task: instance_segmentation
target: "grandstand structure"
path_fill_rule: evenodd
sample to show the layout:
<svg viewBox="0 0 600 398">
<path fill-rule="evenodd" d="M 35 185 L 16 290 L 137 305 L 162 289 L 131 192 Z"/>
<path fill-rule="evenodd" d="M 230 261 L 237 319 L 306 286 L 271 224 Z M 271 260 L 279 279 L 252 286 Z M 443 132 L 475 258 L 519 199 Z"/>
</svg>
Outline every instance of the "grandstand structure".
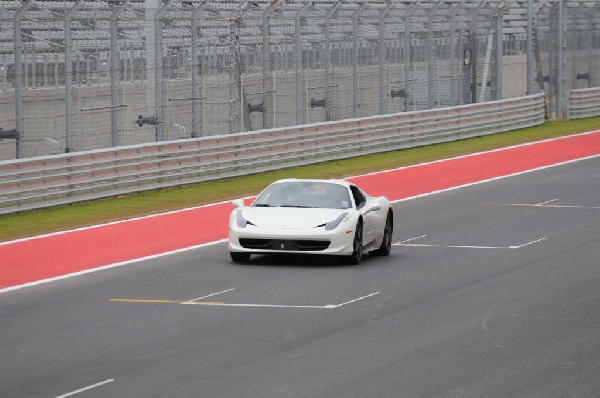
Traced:
<svg viewBox="0 0 600 398">
<path fill-rule="evenodd" d="M 467 104 L 542 91 L 547 91 L 559 117 L 564 90 L 599 85 L 600 2 L 582 0 L 202 0 L 0 0 L 0 129 L 0 160 L 137 143 L 205 136 Z M 507 68 L 507 59 L 516 66 Z"/>
</svg>

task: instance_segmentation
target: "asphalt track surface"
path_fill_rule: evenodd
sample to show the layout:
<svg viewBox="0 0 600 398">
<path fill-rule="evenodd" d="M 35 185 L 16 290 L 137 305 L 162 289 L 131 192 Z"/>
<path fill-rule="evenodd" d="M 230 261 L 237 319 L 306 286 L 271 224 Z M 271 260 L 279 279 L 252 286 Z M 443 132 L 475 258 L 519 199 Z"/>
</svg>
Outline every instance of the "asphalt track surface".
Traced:
<svg viewBox="0 0 600 398">
<path fill-rule="evenodd" d="M 600 397 L 600 156 L 588 159 L 394 204 L 396 245 L 389 257 L 365 257 L 360 266 L 349 266 L 320 257 L 254 257 L 247 266 L 230 263 L 224 242 L 107 270 L 4 293 L 0 297 L 0 397 L 552 397 Z"/>
</svg>

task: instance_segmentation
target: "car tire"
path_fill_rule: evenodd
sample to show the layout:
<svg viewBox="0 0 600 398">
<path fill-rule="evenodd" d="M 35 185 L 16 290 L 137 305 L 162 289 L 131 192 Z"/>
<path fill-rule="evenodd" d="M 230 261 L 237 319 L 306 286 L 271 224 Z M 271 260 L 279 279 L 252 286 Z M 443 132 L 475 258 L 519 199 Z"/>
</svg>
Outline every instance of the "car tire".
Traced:
<svg viewBox="0 0 600 398">
<path fill-rule="evenodd" d="M 362 255 L 363 235 L 362 237 L 363 228 L 362 221 L 359 221 L 356 226 L 355 233 L 353 241 L 353 253 L 346 259 L 348 264 L 353 265 L 357 265 L 361 262 Z"/>
<path fill-rule="evenodd" d="M 249 261 L 251 255 L 250 253 L 242 252 L 230 252 L 230 256 L 233 262 L 244 263 Z"/>
<path fill-rule="evenodd" d="M 389 256 L 391 251 L 393 230 L 393 214 L 391 210 L 390 210 L 387 215 L 382 242 L 380 247 L 372 252 L 374 254 L 380 256 Z"/>
</svg>

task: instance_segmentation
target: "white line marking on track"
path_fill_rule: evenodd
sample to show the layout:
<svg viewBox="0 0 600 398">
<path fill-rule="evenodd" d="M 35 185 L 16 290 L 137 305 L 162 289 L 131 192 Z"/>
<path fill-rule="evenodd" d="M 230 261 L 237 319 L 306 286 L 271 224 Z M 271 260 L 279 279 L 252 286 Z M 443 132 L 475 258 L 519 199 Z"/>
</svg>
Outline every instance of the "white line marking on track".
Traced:
<svg viewBox="0 0 600 398">
<path fill-rule="evenodd" d="M 423 235 L 416 237 L 405 240 L 397 243 L 397 244 L 401 244 L 409 242 L 426 237 L 428 236 L 426 235 Z"/>
<path fill-rule="evenodd" d="M 212 297 L 217 295 L 222 294 L 235 290 L 237 288 L 232 288 L 230 289 L 229 289 L 214 293 L 200 297 L 196 298 L 197 299 L 190 300 L 186 302 L 180 303 L 183 304 L 193 304 L 197 301 L 199 301 L 206 298 Z"/>
<path fill-rule="evenodd" d="M 547 205 L 549 203 L 554 202 L 560 200 L 558 199 L 554 199 L 550 200 L 536 204 L 536 206 L 540 206 Z"/>
<path fill-rule="evenodd" d="M 547 238 L 541 238 L 521 245 L 507 246 L 485 246 L 463 245 L 447 245 L 425 244 L 420 244 L 404 243 L 400 242 L 392 245 L 398 246 L 413 247 L 431 247 L 454 248 L 479 249 L 486 249 L 513 250 L 518 249 L 537 243 L 546 239 Z"/>
<path fill-rule="evenodd" d="M 121 302 L 144 302 L 148 303 L 155 302 L 191 305 L 207 306 L 228 307 L 244 307 L 267 308 L 280 308 L 303 309 L 335 309 L 372 297 L 380 293 L 381 292 L 376 292 L 339 304 L 315 305 L 286 305 L 266 304 L 244 303 L 205 302 L 197 301 L 198 300 L 230 291 L 235 289 L 231 289 L 216 293 L 193 300 L 182 302 L 163 300 L 148 300 L 126 299 L 113 299 L 110 301 Z"/>
<path fill-rule="evenodd" d="M 64 398 L 68 397 L 96 388 L 115 381 L 114 379 L 107 379 L 107 380 L 79 389 L 68 393 L 63 395 L 58 396 L 55 398 Z"/>
<path fill-rule="evenodd" d="M 338 308 L 355 302 L 374 296 L 380 293 L 381 292 L 375 292 L 368 295 L 363 296 L 356 299 L 352 300 L 336 305 L 328 305 L 332 307 L 329 308 Z"/>
</svg>

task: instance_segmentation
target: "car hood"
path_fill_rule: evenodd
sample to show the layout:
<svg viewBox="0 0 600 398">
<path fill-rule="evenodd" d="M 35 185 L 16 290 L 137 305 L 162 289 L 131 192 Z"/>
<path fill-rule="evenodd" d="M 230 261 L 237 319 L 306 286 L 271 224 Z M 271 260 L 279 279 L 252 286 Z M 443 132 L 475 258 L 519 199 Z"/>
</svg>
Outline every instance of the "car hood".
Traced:
<svg viewBox="0 0 600 398">
<path fill-rule="evenodd" d="M 291 229 L 312 228 L 334 220 L 341 214 L 349 210 L 343 209 L 309 208 L 268 207 L 246 207 L 242 209 L 242 216 L 248 221 L 258 227 L 267 228 Z"/>
</svg>

